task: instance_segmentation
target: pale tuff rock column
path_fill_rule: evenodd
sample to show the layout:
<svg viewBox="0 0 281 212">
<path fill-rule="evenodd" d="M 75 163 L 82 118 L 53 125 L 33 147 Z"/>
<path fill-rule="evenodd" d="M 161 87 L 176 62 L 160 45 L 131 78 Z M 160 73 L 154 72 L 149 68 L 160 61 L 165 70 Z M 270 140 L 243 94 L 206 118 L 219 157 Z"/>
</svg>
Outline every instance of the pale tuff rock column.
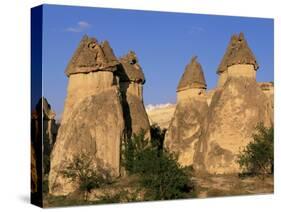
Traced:
<svg viewBox="0 0 281 212">
<path fill-rule="evenodd" d="M 122 102 L 124 113 L 124 118 L 126 125 L 126 130 L 128 139 L 134 134 L 138 135 L 143 130 L 146 138 L 150 139 L 150 126 L 148 117 L 144 106 L 143 99 L 143 85 L 145 82 L 145 78 L 141 67 L 138 62 L 138 58 L 134 52 L 130 51 L 130 52 L 119 60 L 120 64 L 118 67 L 117 75 L 118 75 L 120 82 L 120 88 L 122 95 Z"/>
<path fill-rule="evenodd" d="M 270 118 L 271 116 L 271 122 L 270 120 L 272 127 L 274 124 L 274 83 L 272 82 L 262 82 L 258 83 L 259 86 L 263 92 L 267 97 L 268 98 L 270 103 L 271 113 Z"/>
<path fill-rule="evenodd" d="M 43 159 L 51 153 L 52 146 L 55 141 L 56 136 L 57 132 L 57 125 L 55 121 L 55 113 L 52 109 L 46 98 L 41 97 L 32 112 L 31 119 L 31 172 L 32 192 L 38 192 L 42 191 L 42 177 L 49 172 L 50 167 L 48 163 L 45 163 Z"/>
<path fill-rule="evenodd" d="M 256 82 L 256 71 L 258 67 L 255 57 L 249 47 L 242 33 L 241 34 L 232 36 L 231 40 L 218 70 L 219 78 L 223 73 L 227 73 L 227 76 L 215 91 L 210 104 L 208 113 L 204 122 L 204 130 L 199 140 L 194 159 L 194 166 L 197 171 L 207 172 L 213 174 L 222 174 L 235 173 L 239 172 L 239 167 L 236 161 L 239 150 L 247 145 L 252 139 L 255 127 L 259 122 L 263 122 L 266 126 L 270 126 L 271 114 L 271 108 L 268 99 Z"/>
<path fill-rule="evenodd" d="M 256 77 L 256 71 L 259 67 L 254 56 L 245 39 L 243 33 L 238 34 L 240 35 L 234 35 L 232 36 L 228 46 L 220 64 L 217 71 L 218 76 L 218 87 L 222 87 L 225 83 L 229 77 L 239 77 L 240 75 L 246 77 L 250 77 L 253 79 L 257 78 Z M 251 69 L 251 71 L 246 71 L 242 69 Z M 253 65 L 251 66 L 244 66 L 246 65 Z M 237 65 L 239 66 L 234 66 Z M 234 67 L 229 67 L 232 66 Z"/>
<path fill-rule="evenodd" d="M 61 174 L 67 164 L 73 157 L 81 155 L 81 153 L 85 153 L 94 160 L 92 166 L 96 171 L 101 170 L 108 173 L 113 177 L 118 177 L 120 174 L 120 155 L 121 141 L 124 135 L 124 125 L 123 114 L 119 89 L 118 80 L 114 73 L 117 69 L 119 63 L 114 54 L 107 41 L 100 44 L 95 38 L 91 38 L 84 36 L 68 65 L 65 74 L 69 77 L 69 81 L 63 116 L 59 130 L 56 143 L 51 156 L 51 169 L 49 177 L 49 190 L 52 195 L 66 195 L 76 190 L 78 185 L 74 182 L 70 182 Z"/>
<path fill-rule="evenodd" d="M 56 123 L 55 120 L 56 113 L 51 109 L 51 107 L 46 98 L 42 97 L 43 98 L 39 101 L 42 101 L 43 113 L 44 114 L 43 119 L 43 128 L 44 132 L 43 137 L 44 135 L 44 143 L 48 143 L 48 144 L 51 148 L 55 141 L 57 132 L 57 128 L 58 128 Z"/>
<path fill-rule="evenodd" d="M 71 112 L 78 103 L 86 97 L 100 93 L 113 86 L 118 86 L 116 79 L 113 74 L 116 70 L 119 63 L 116 58 L 108 42 L 104 41 L 103 43 L 99 44 L 95 38 L 91 38 L 84 36 L 81 41 L 79 45 L 71 59 L 66 69 L 65 73 L 69 79 L 68 84 L 64 110 L 62 117 L 62 123 L 67 120 L 71 113 Z"/>
<path fill-rule="evenodd" d="M 185 71 L 180 80 L 177 90 L 177 104 L 175 112 L 168 129 L 165 137 L 164 146 L 171 152 L 177 153 L 179 157 L 178 160 L 180 164 L 185 166 L 189 166 L 193 164 L 193 157 L 197 143 L 201 134 L 203 121 L 208 109 L 206 94 L 206 84 L 203 71 L 201 65 L 197 61 L 195 56 L 187 66 L 186 65 Z"/>
</svg>

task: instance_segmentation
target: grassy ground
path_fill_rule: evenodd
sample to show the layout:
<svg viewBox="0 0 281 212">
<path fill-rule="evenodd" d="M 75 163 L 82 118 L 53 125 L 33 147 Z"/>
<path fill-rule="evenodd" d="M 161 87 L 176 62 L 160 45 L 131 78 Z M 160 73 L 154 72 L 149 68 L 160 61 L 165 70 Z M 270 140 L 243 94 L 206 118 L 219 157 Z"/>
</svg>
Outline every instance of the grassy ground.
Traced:
<svg viewBox="0 0 281 212">
<path fill-rule="evenodd" d="M 43 201 L 44 207 L 61 207 L 79 205 L 91 205 L 96 204 L 117 203 L 132 202 L 141 201 L 143 194 L 143 189 L 139 187 L 138 182 L 138 177 L 134 176 L 127 177 L 121 178 L 112 184 L 105 186 L 101 188 L 92 190 L 88 195 L 87 201 L 85 201 L 82 193 L 76 192 L 68 196 L 53 196 L 49 194 L 46 188 L 43 197 Z M 45 188 L 47 187 L 47 181 L 44 182 Z"/>
<path fill-rule="evenodd" d="M 274 189 L 273 176 L 268 176 L 263 179 L 256 177 L 239 177 L 236 175 L 211 175 L 205 176 L 195 178 L 196 186 L 197 198 L 214 197 L 219 197 L 228 196 L 243 195 L 266 194 L 273 193 Z"/>
<path fill-rule="evenodd" d="M 191 197 L 195 198 L 218 197 L 241 195 L 268 194 L 273 193 L 274 190 L 273 177 L 268 175 L 264 180 L 257 177 L 239 177 L 236 175 L 207 175 L 203 176 L 192 177 L 195 183 L 195 193 Z M 131 202 L 142 201 L 143 190 L 138 186 L 136 177 L 128 177 L 126 178 L 122 178 L 111 185 L 91 192 L 87 201 L 83 200 L 83 195 L 77 193 L 66 197 L 64 196 L 53 196 L 46 193 L 44 195 L 44 207 L 58 207 L 80 205 L 87 205 L 111 203 Z"/>
</svg>

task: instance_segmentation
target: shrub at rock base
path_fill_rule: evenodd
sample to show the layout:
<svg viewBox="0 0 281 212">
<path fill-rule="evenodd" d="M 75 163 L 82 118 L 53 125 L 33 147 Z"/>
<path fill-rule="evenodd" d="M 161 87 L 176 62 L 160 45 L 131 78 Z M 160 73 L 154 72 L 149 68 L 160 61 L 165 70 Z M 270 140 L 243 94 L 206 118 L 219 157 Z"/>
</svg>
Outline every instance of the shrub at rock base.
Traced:
<svg viewBox="0 0 281 212">
<path fill-rule="evenodd" d="M 88 198 L 88 195 L 91 191 L 92 189 L 99 188 L 104 185 L 112 183 L 111 182 L 111 180 L 109 176 L 110 175 L 102 174 L 99 170 L 93 169 L 93 158 L 89 156 L 86 153 L 82 152 L 82 153 L 74 156 L 72 160 L 67 163 L 66 167 L 62 172 L 62 174 L 72 182 L 77 182 L 79 186 L 79 190 L 83 195 L 86 202 Z"/>
<path fill-rule="evenodd" d="M 190 179 L 190 174 L 187 168 L 179 165 L 177 161 L 177 157 L 173 154 L 169 153 L 164 149 L 160 148 L 157 144 L 161 144 L 161 142 L 156 142 L 157 138 L 152 138 L 151 142 L 144 139 L 144 135 L 142 132 L 141 134 L 132 136 L 134 137 L 126 142 L 123 153 L 123 164 L 129 175 L 134 174 L 139 175 L 139 182 L 142 187 L 146 188 L 145 200 L 158 200 L 177 199 L 189 197 L 193 190 L 193 185 Z M 159 138 L 163 137 L 160 129 Z"/>
<path fill-rule="evenodd" d="M 253 141 L 248 144 L 240 153 L 237 161 L 240 166 L 243 174 L 249 174 L 263 176 L 269 174 L 273 174 L 274 156 L 274 128 L 272 127 L 267 128 L 261 123 L 256 126 L 257 133 L 253 134 Z"/>
</svg>

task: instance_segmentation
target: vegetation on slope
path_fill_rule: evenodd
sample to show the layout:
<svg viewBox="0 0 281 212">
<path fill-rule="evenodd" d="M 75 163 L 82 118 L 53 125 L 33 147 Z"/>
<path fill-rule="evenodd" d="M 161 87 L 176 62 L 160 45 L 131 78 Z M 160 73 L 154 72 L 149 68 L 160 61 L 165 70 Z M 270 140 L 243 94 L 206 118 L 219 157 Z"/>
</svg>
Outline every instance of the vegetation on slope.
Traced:
<svg viewBox="0 0 281 212">
<path fill-rule="evenodd" d="M 173 154 L 166 151 L 163 147 L 163 143 L 165 131 L 162 131 L 159 127 L 154 125 L 151 129 L 152 137 L 150 141 L 144 138 L 144 133 L 137 135 L 135 135 L 125 143 L 123 154 L 123 164 L 129 175 L 135 174 L 139 176 L 139 183 L 146 189 L 145 196 L 145 200 L 161 200 L 185 198 L 190 196 L 190 194 L 193 190 L 193 185 L 190 179 L 190 171 L 186 167 L 182 167 L 177 161 L 177 157 Z"/>
<path fill-rule="evenodd" d="M 253 134 L 253 141 L 248 144 L 240 153 L 237 161 L 241 168 L 243 174 L 247 174 L 258 175 L 263 177 L 268 174 L 273 174 L 274 168 L 274 128 L 272 127 L 267 128 L 261 123 L 257 125 L 256 130 L 257 132 Z"/>
</svg>

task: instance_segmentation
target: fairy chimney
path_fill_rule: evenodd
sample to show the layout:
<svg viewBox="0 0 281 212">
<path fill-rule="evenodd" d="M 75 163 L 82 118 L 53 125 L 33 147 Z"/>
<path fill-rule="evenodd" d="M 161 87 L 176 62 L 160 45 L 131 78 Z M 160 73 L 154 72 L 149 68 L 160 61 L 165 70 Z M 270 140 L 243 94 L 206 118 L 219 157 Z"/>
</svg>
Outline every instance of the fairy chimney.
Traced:
<svg viewBox="0 0 281 212">
<path fill-rule="evenodd" d="M 201 65 L 197 61 L 197 57 L 193 57 L 188 65 L 186 66 L 185 71 L 180 80 L 179 84 L 177 88 L 177 103 L 175 112 L 168 129 L 165 138 L 164 144 L 169 151 L 178 154 L 178 161 L 181 165 L 188 166 L 193 165 L 193 157 L 197 143 L 201 134 L 202 130 L 202 124 L 205 117 L 207 113 L 208 109 L 205 92 L 207 86 L 205 80 L 203 71 Z"/>
<path fill-rule="evenodd" d="M 53 195 L 66 195 L 78 189 L 78 183 L 69 181 L 62 173 L 65 169 L 68 163 L 81 154 L 85 154 L 92 158 L 91 166 L 96 170 L 100 170 L 103 174 L 106 173 L 112 177 L 120 177 L 120 167 L 121 141 L 124 136 L 124 122 L 120 91 L 118 83 L 118 79 L 115 74 L 119 63 L 107 41 L 100 43 L 94 38 L 84 36 L 69 63 L 65 72 L 69 79 L 63 115 L 56 142 L 51 155 L 51 167 L 49 177 L 49 192 Z"/>
<path fill-rule="evenodd" d="M 193 57 L 188 65 L 186 66 L 185 71 L 182 76 L 179 82 L 177 89 L 177 102 L 183 101 L 185 98 L 194 96 L 195 97 L 205 93 L 206 89 L 206 84 L 203 71 L 201 66 L 197 61 L 197 57 Z"/>
<path fill-rule="evenodd" d="M 144 74 L 140 65 L 137 57 L 135 53 L 136 52 L 130 51 L 128 54 L 120 58 L 120 60 L 121 66 L 119 70 L 118 75 L 120 79 L 120 88 L 122 92 L 130 93 L 131 94 L 137 97 L 142 100 L 143 98 L 143 84 L 145 83 L 145 79 Z"/>
<path fill-rule="evenodd" d="M 128 54 L 120 58 L 120 63 L 117 74 L 119 78 L 119 83 L 120 89 L 122 96 L 122 102 L 124 113 L 124 117 L 126 125 L 126 129 L 128 138 L 129 138 L 134 134 L 138 134 L 143 130 L 147 138 L 150 138 L 150 126 L 148 117 L 144 106 L 143 99 L 143 85 L 145 82 L 145 77 L 135 52 L 131 51 Z"/>
<path fill-rule="evenodd" d="M 239 173 L 240 169 L 237 160 L 237 156 L 241 150 L 252 141 L 252 135 L 258 123 L 262 122 L 268 127 L 272 125 L 273 115 L 273 108 L 270 100 L 262 90 L 256 80 L 256 70 L 259 68 L 257 62 L 242 33 L 238 35 L 233 35 L 230 43 L 218 69 L 219 79 L 218 88 L 214 90 L 208 112 L 204 121 L 203 128 L 194 156 L 194 168 L 200 172 L 207 172 L 211 174 L 226 174 Z"/>
<path fill-rule="evenodd" d="M 228 77 L 245 77 L 253 79 L 256 79 L 256 70 L 257 70 L 259 66 L 254 55 L 248 45 L 243 33 L 238 34 L 240 35 L 236 35 L 236 34 L 232 36 L 226 51 L 220 64 L 218 68 L 217 73 L 219 75 L 218 82 L 218 87 L 222 87 L 226 81 Z"/>
<path fill-rule="evenodd" d="M 86 97 L 100 93 L 113 86 L 117 84 L 116 78 L 113 73 L 117 70 L 117 64 L 119 63 L 114 54 L 107 40 L 99 44 L 95 38 L 91 38 L 87 36 L 84 36 L 66 68 L 65 73 L 69 79 L 68 80 L 67 96 L 65 102 L 65 107 L 62 118 L 62 123 L 67 120 L 68 115 L 70 115 L 70 111 L 82 100 Z"/>
<path fill-rule="evenodd" d="M 46 98 L 42 97 L 40 100 L 41 102 L 40 106 L 42 106 L 43 116 L 44 125 L 43 123 L 44 137 L 44 143 L 49 143 L 47 144 L 51 147 L 55 142 L 56 137 L 57 133 L 57 129 L 58 127 L 55 120 L 56 113 L 52 110 L 51 106 L 48 102 Z"/>
</svg>

